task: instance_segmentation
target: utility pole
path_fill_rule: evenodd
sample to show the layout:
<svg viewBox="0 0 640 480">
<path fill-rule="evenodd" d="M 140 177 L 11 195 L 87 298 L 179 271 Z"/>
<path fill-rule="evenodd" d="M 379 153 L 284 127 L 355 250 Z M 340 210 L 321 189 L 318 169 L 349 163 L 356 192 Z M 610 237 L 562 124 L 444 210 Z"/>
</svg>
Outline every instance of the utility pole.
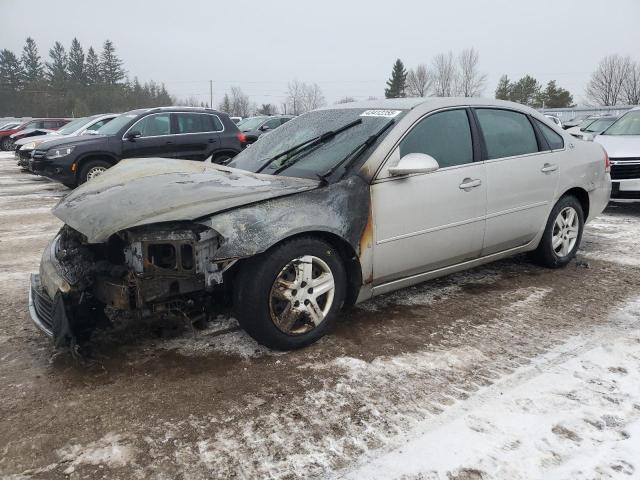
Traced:
<svg viewBox="0 0 640 480">
<path fill-rule="evenodd" d="M 212 110 L 213 108 L 213 81 L 211 80 L 209 81 L 210 85 L 210 99 L 209 106 Z"/>
</svg>

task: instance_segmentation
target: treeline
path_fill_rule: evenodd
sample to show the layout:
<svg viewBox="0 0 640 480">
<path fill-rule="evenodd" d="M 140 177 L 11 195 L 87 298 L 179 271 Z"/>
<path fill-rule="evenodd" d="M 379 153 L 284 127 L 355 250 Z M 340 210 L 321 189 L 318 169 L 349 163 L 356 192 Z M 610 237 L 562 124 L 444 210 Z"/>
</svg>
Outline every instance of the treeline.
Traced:
<svg viewBox="0 0 640 480">
<path fill-rule="evenodd" d="M 530 106 L 536 108 L 565 108 L 573 106 L 573 97 L 570 92 L 558 86 L 555 80 L 550 80 L 544 88 L 536 79 L 528 74 L 516 81 L 511 81 L 507 75 L 503 75 L 500 79 L 495 92 L 495 99 L 507 100 Z"/>
<path fill-rule="evenodd" d="M 114 44 L 109 40 L 105 41 L 99 54 L 91 47 L 85 52 L 79 41 L 74 37 L 68 50 L 57 40 L 49 50 L 48 60 L 42 61 L 35 40 L 27 38 L 20 56 L 7 49 L 0 50 L 0 116 L 49 116 L 76 117 L 105 112 L 123 112 L 133 108 L 172 105 L 173 101 L 163 84 L 157 84 L 152 81 L 141 84 L 136 77 L 130 82 L 122 60 L 118 57 Z"/>
</svg>

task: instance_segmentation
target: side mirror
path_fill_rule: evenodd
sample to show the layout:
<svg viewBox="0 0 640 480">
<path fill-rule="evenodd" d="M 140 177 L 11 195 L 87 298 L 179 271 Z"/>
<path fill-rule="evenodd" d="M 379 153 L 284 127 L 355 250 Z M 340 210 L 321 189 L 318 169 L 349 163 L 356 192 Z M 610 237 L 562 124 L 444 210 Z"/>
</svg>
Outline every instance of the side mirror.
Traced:
<svg viewBox="0 0 640 480">
<path fill-rule="evenodd" d="M 391 176 L 400 176 L 421 173 L 430 173 L 439 169 L 439 164 L 434 158 L 429 155 L 421 153 L 410 153 L 401 158 L 396 166 L 389 167 L 388 171 Z"/>
<path fill-rule="evenodd" d="M 140 131 L 130 131 L 125 135 L 125 139 L 129 141 L 133 141 L 138 138 L 142 137 L 142 135 Z"/>
<path fill-rule="evenodd" d="M 259 128 L 260 131 L 265 132 L 270 130 L 270 127 L 266 125 L 264 125 Z"/>
</svg>

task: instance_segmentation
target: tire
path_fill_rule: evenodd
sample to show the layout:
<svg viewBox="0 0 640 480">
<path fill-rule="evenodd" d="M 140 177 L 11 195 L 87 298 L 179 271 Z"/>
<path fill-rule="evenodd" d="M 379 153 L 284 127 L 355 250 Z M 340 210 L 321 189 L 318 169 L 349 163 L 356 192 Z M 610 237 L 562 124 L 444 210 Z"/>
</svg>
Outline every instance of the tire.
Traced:
<svg viewBox="0 0 640 480">
<path fill-rule="evenodd" d="M 327 242 L 311 237 L 300 237 L 282 243 L 264 253 L 247 260 L 241 265 L 233 284 L 233 301 L 235 314 L 242 328 L 259 343 L 273 349 L 290 350 L 307 346 L 317 341 L 331 329 L 343 304 L 346 290 L 346 272 L 339 252 Z M 307 286 L 315 284 L 317 288 L 315 292 Z M 311 279 L 309 284 L 305 285 L 304 279 Z M 324 293 L 317 293 L 319 288 Z"/>
<path fill-rule="evenodd" d="M 87 162 L 82 166 L 78 179 L 78 184 L 82 184 L 93 178 L 108 169 L 113 165 L 107 161 L 101 160 L 92 160 Z"/>
<path fill-rule="evenodd" d="M 569 195 L 561 198 L 553 208 L 548 219 L 543 236 L 537 248 L 533 253 L 533 257 L 537 264 L 550 268 L 560 268 L 566 266 L 575 256 L 580 244 L 584 227 L 584 213 L 580 203 L 576 197 Z M 567 215 L 576 215 L 570 217 Z"/>
<path fill-rule="evenodd" d="M 13 144 L 14 142 L 8 137 L 4 137 L 0 143 L 0 149 L 3 151 L 8 151 L 13 150 Z"/>
<path fill-rule="evenodd" d="M 227 154 L 218 154 L 212 158 L 212 163 L 221 165 L 225 165 L 230 162 L 230 161 L 233 157 L 231 155 Z"/>
</svg>

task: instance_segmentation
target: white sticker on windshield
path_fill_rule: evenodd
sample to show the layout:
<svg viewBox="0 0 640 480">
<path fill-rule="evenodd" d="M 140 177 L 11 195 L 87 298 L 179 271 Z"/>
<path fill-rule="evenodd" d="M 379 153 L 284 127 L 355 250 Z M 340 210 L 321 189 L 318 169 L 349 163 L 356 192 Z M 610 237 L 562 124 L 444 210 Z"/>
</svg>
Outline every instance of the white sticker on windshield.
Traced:
<svg viewBox="0 0 640 480">
<path fill-rule="evenodd" d="M 362 117 L 382 117 L 391 118 L 395 117 L 401 113 L 401 110 L 368 110 L 359 115 Z"/>
</svg>

